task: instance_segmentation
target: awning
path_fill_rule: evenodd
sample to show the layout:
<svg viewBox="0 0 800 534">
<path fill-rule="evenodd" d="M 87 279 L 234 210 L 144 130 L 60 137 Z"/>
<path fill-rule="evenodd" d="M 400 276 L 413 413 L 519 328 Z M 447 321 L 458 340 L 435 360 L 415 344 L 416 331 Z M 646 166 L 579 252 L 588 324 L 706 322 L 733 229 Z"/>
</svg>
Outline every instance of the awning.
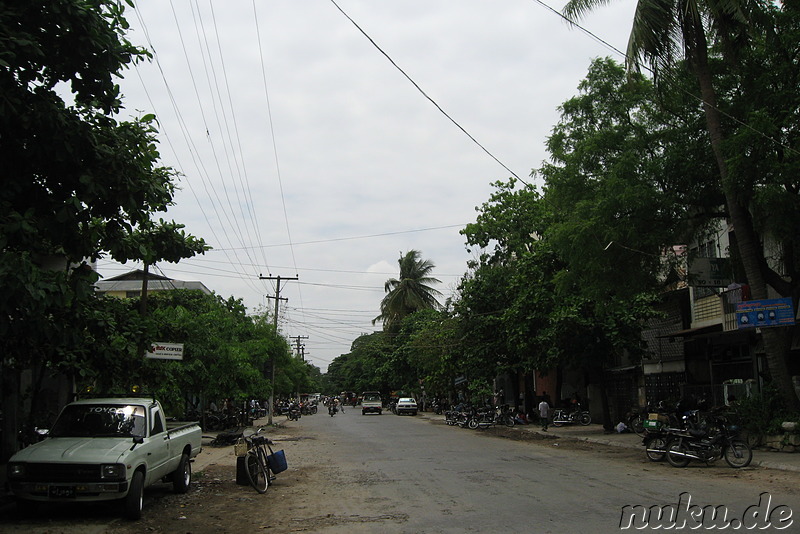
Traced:
<svg viewBox="0 0 800 534">
<path fill-rule="evenodd" d="M 681 330 L 657 336 L 657 338 L 664 338 L 679 337 L 688 338 L 698 336 L 698 335 L 722 332 L 722 324 L 715 324 L 702 327 Z"/>
</svg>

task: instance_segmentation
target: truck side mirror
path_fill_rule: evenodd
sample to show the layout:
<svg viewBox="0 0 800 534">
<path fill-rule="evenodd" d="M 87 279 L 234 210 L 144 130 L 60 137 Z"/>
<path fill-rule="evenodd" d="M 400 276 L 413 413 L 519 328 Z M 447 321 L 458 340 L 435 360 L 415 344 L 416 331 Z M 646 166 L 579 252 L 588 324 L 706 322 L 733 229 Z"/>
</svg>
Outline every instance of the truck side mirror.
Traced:
<svg viewBox="0 0 800 534">
<path fill-rule="evenodd" d="M 136 435 L 134 436 L 133 437 L 133 444 L 129 450 L 131 451 L 135 448 L 137 444 L 142 444 L 144 441 L 144 437 L 140 435 Z"/>
</svg>

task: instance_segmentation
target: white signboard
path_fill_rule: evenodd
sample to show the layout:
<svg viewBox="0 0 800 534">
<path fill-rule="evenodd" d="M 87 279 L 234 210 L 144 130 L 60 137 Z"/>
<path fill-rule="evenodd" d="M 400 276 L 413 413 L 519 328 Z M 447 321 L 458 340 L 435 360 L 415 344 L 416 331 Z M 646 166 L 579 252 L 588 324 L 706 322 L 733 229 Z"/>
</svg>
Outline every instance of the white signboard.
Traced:
<svg viewBox="0 0 800 534">
<path fill-rule="evenodd" d="M 183 343 L 154 342 L 151 346 L 149 351 L 145 353 L 145 358 L 157 359 L 178 360 L 182 360 L 184 347 Z"/>
<path fill-rule="evenodd" d="M 689 285 L 696 287 L 727 287 L 732 281 L 730 260 L 727 258 L 694 258 L 689 267 Z"/>
</svg>

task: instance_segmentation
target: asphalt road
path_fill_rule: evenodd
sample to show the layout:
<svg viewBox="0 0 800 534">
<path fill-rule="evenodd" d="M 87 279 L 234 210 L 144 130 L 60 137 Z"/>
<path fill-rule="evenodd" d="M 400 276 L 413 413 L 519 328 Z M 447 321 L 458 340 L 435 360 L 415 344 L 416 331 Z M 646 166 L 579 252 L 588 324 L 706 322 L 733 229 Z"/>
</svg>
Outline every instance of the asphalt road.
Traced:
<svg viewBox="0 0 800 534">
<path fill-rule="evenodd" d="M 634 460 L 627 456 L 616 459 L 594 453 L 556 447 L 554 443 L 535 444 L 491 437 L 484 433 L 433 423 L 420 417 L 386 415 L 370 417 L 351 410 L 344 416 L 305 418 L 300 423 L 333 443 L 331 460 L 355 484 L 368 484 L 370 498 L 359 501 L 358 512 L 368 516 L 405 517 L 405 521 L 385 524 L 379 531 L 440 533 L 473 532 L 555 533 L 572 532 L 620 532 L 620 524 L 642 527 L 643 523 L 630 522 L 633 508 L 623 516 L 624 506 L 640 505 L 657 511 L 659 506 L 691 500 L 689 505 L 725 507 L 727 518 L 716 518 L 735 527 L 747 509 L 750 514 L 766 508 L 762 493 L 769 492 L 773 526 L 789 526 L 784 531 L 800 531 L 800 523 L 787 524 L 785 510 L 800 512 L 800 496 L 784 487 L 773 486 L 766 477 L 740 479 L 741 473 L 722 464 L 709 468 L 700 464 L 683 470 L 645 461 L 643 453 Z M 759 515 L 739 526 L 766 526 L 767 517 L 758 523 Z M 351 525 L 331 528 L 320 532 L 353 532 Z M 700 531 L 713 522 L 707 509 Z M 675 519 L 688 518 L 687 527 L 695 525 L 685 512 Z M 650 526 L 657 524 L 652 514 L 648 516 Z"/>
</svg>

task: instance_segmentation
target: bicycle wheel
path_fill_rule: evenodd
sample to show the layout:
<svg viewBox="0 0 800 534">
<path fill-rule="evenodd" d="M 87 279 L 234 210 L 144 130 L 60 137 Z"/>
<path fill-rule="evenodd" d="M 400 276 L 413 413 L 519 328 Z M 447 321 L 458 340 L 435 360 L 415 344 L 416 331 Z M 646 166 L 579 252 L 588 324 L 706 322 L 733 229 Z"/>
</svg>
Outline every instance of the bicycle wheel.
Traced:
<svg viewBox="0 0 800 534">
<path fill-rule="evenodd" d="M 266 493 L 269 485 L 269 475 L 263 453 L 259 446 L 248 451 L 245 459 L 247 476 L 253 488 L 261 494 Z"/>
<path fill-rule="evenodd" d="M 741 468 L 746 467 L 751 463 L 753 454 L 751 449 L 745 441 L 741 440 L 733 440 L 725 447 L 724 454 L 725 459 L 729 466 L 736 468 Z"/>
</svg>

